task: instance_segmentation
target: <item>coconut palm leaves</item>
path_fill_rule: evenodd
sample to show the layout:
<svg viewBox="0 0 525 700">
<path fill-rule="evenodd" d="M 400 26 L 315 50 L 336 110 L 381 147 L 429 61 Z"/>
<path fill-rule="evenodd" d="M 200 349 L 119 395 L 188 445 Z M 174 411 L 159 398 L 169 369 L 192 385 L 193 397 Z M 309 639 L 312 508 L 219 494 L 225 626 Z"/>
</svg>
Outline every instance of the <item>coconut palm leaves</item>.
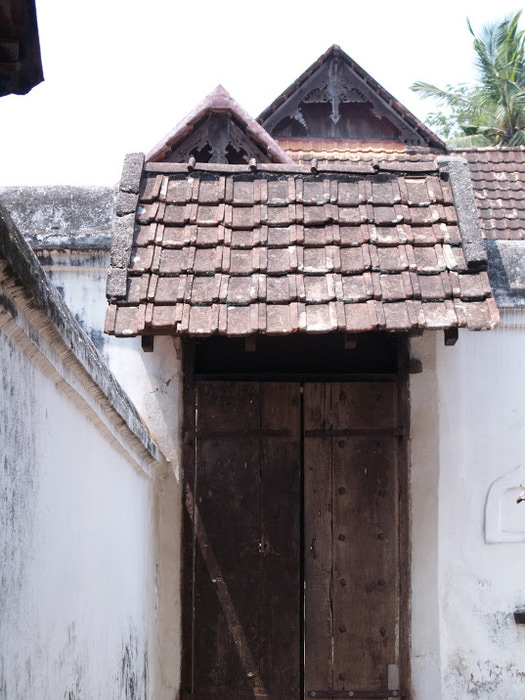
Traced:
<svg viewBox="0 0 525 700">
<path fill-rule="evenodd" d="M 441 89 L 425 82 L 416 82 L 411 89 L 434 99 L 448 111 L 429 114 L 428 123 L 454 146 L 525 145 L 525 31 L 518 28 L 521 11 L 499 23 L 486 26 L 478 37 L 474 32 L 469 21 L 469 29 L 474 39 L 475 62 L 478 70 L 478 83 L 472 87 L 462 84 Z"/>
</svg>

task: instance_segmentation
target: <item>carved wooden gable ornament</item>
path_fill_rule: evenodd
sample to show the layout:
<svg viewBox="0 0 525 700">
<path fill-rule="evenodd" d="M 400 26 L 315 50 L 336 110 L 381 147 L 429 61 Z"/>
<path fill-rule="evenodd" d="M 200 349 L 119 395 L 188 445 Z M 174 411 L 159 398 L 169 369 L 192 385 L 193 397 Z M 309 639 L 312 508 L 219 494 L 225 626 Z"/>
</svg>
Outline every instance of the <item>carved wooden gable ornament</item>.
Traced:
<svg viewBox="0 0 525 700">
<path fill-rule="evenodd" d="M 331 138 L 336 139 L 393 141 L 416 146 L 428 146 L 443 149 L 445 145 L 426 127 L 335 44 L 309 68 L 262 113 L 258 120 L 274 138 Z"/>
<path fill-rule="evenodd" d="M 168 162 L 175 163 L 188 162 L 191 158 L 200 163 L 239 164 L 247 165 L 252 159 L 265 163 L 292 163 L 291 159 L 278 144 L 231 96 L 222 86 L 218 86 L 210 95 L 171 132 L 147 155 L 148 162 Z"/>
</svg>

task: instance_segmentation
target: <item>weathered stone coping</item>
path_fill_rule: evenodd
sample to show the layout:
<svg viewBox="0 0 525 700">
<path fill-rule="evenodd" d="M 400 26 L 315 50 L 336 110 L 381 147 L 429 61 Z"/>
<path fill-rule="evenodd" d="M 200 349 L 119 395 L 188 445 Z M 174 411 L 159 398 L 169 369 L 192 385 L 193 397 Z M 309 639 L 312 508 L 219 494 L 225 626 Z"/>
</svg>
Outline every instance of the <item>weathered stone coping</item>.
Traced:
<svg viewBox="0 0 525 700">
<path fill-rule="evenodd" d="M 58 292 L 50 282 L 31 248 L 19 231 L 5 209 L 0 204 L 0 260 L 4 260 L 6 264 L 0 266 L 0 276 L 9 281 L 11 285 L 23 291 L 23 296 L 16 294 L 16 301 L 22 298 L 30 311 L 38 310 L 40 319 L 39 325 L 57 339 L 57 333 L 68 351 L 56 349 L 63 361 L 66 355 L 80 363 L 85 373 L 81 379 L 84 386 L 93 382 L 95 386 L 88 387 L 97 402 L 105 402 L 104 413 L 116 413 L 129 431 L 136 444 L 139 452 L 146 450 L 145 460 L 166 467 L 166 461 L 141 419 L 134 406 L 105 363 L 93 343 L 80 326 Z M 0 302 L 11 318 L 17 322 L 18 311 L 10 295 L 1 293 Z M 30 339 L 38 345 L 38 337 L 35 332 Z M 124 426 L 116 426 L 119 433 Z"/>
</svg>

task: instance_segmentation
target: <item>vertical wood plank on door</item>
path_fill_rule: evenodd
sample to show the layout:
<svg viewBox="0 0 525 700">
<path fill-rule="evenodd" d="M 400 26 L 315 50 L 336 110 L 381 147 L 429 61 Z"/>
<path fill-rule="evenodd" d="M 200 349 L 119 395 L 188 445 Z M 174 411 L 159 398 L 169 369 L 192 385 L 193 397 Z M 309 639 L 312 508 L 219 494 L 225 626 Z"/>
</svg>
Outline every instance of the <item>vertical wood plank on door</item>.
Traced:
<svg viewBox="0 0 525 700">
<path fill-rule="evenodd" d="M 194 658 L 195 691 L 226 697 L 232 691 L 252 693 L 258 680 L 260 579 L 259 572 L 260 504 L 260 446 L 257 432 L 260 425 L 260 385 L 256 382 L 237 383 L 227 382 L 199 382 L 196 481 L 194 500 L 197 517 L 196 532 Z"/>
<path fill-rule="evenodd" d="M 333 593 L 332 512 L 331 441 L 329 437 L 318 436 L 312 437 L 304 436 L 304 558 L 305 580 L 305 632 L 304 673 L 305 695 L 312 689 L 331 689 L 333 685 L 333 618 L 332 597 Z M 330 395 L 328 385 L 321 383 L 309 383 L 304 385 L 304 431 L 323 430 L 331 426 Z"/>
<path fill-rule="evenodd" d="M 334 536 L 334 690 L 354 688 L 371 691 L 387 688 L 387 665 L 396 662 L 398 623 L 398 551 L 396 517 L 397 489 L 397 460 L 396 439 L 391 432 L 396 425 L 396 386 L 392 383 L 344 383 L 331 385 L 333 429 L 384 430 L 384 434 L 334 437 L 332 449 Z"/>
<path fill-rule="evenodd" d="M 300 694 L 300 677 L 302 654 L 300 633 L 301 585 L 300 558 L 300 500 L 301 496 L 300 431 L 300 386 L 296 383 L 262 383 L 261 388 L 261 570 L 260 676 L 267 693 L 285 698 L 298 698 Z"/>
</svg>

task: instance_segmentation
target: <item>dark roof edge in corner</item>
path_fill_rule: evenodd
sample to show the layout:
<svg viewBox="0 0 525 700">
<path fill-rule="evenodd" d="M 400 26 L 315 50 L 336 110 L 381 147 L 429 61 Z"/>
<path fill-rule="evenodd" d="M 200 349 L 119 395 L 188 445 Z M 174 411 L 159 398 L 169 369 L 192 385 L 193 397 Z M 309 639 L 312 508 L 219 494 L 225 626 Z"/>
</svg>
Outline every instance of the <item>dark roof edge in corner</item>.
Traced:
<svg viewBox="0 0 525 700">
<path fill-rule="evenodd" d="M 139 196 L 140 185 L 145 159 L 144 153 L 132 153 L 126 155 L 116 200 L 116 215 L 113 239 L 111 248 L 110 265 L 108 272 L 106 294 L 109 299 L 125 298 L 127 290 L 127 269 L 129 264 L 135 224 L 135 219 Z"/>
<path fill-rule="evenodd" d="M 488 265 L 487 255 L 484 244 L 471 180 L 467 162 L 464 158 L 452 155 L 437 156 L 436 161 L 441 172 L 448 175 L 454 197 L 454 201 L 458 218 L 458 224 L 468 268 L 474 271 L 486 270 Z"/>
</svg>

